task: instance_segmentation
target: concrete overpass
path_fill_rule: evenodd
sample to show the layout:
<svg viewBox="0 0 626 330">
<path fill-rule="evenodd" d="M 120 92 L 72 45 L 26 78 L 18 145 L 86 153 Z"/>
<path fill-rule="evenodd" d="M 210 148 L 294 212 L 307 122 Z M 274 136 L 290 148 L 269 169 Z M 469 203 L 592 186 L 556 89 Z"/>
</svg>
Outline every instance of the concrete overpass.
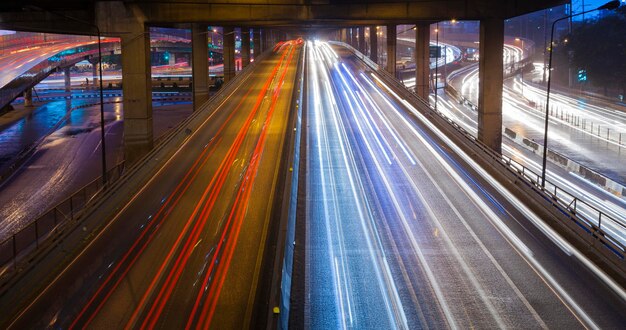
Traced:
<svg viewBox="0 0 626 330">
<path fill-rule="evenodd" d="M 502 90 L 503 71 L 502 56 L 505 19 L 568 2 L 563 0 L 533 1 L 503 0 L 384 1 L 352 0 L 333 1 L 315 0 L 296 1 L 292 0 L 240 0 L 227 2 L 178 0 L 149 1 L 145 0 L 127 1 L 32 0 L 20 3 L 3 3 L 0 7 L 0 28 L 63 33 L 96 34 L 96 26 L 103 35 L 119 37 L 122 41 L 122 58 L 125 119 L 124 123 L 126 156 L 130 162 L 152 149 L 152 117 L 150 85 L 150 51 L 149 26 L 192 27 L 192 57 L 194 100 L 195 108 L 205 102 L 208 96 L 207 31 L 208 24 L 224 26 L 224 74 L 226 82 L 234 76 L 234 27 L 252 27 L 257 54 L 267 49 L 269 44 L 289 34 L 305 34 L 322 29 L 329 31 L 360 26 L 359 33 L 364 41 L 363 26 L 386 25 L 392 33 L 387 37 L 388 70 L 393 73 L 395 69 L 395 24 L 417 24 L 416 61 L 416 88 L 419 95 L 426 98 L 428 91 L 428 52 L 429 24 L 436 21 L 453 19 L 462 20 L 480 20 L 480 74 L 478 130 L 479 139 L 497 152 L 501 152 Z M 250 44 L 243 42 L 243 66 L 249 63 Z M 341 30 L 337 35 L 342 41 L 348 41 L 346 30 Z M 374 35 L 369 45 L 376 42 Z M 370 55 L 375 58 L 376 51 Z"/>
</svg>

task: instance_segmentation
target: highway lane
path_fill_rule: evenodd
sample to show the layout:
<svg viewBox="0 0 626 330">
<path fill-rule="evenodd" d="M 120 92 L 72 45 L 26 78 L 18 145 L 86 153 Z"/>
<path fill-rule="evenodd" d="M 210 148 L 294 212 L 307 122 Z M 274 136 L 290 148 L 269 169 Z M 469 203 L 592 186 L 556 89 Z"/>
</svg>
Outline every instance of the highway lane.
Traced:
<svg viewBox="0 0 626 330">
<path fill-rule="evenodd" d="M 298 46 L 287 45 L 258 65 L 255 70 L 215 111 L 158 173 L 114 218 L 112 224 L 77 260 L 52 287 L 21 316 L 13 326 L 56 324 L 65 327 L 138 327 L 181 328 L 187 326 L 206 328 L 213 327 L 240 328 L 250 322 L 265 242 L 265 237 L 273 200 L 273 188 L 279 175 L 277 171 L 286 127 L 299 50 Z M 65 292 L 63 283 L 72 283 L 80 279 L 70 292 Z"/>
<path fill-rule="evenodd" d="M 338 49 L 339 58 L 324 44 L 311 45 L 307 58 L 308 104 L 307 171 L 305 307 L 303 324 L 305 328 L 370 328 L 475 327 L 479 328 L 536 327 L 576 327 L 613 326 L 624 323 L 624 302 L 587 271 L 568 245 L 556 238 L 546 239 L 540 220 L 485 176 L 463 163 L 471 161 L 454 154 L 440 136 L 433 138 L 408 112 L 413 110 L 344 51 Z"/>
<path fill-rule="evenodd" d="M 623 168 L 620 161 L 623 156 L 619 148 L 602 141 L 588 132 L 584 134 L 581 129 L 552 115 L 550 129 L 550 149 L 555 150 L 585 166 L 595 170 L 619 182 Z M 609 232 L 623 243 L 626 243 L 626 200 L 600 188 L 595 184 L 576 174 L 549 163 L 546 177 L 573 196 L 588 202 L 594 207 L 609 215 L 613 219 L 605 223 Z M 529 106 L 526 100 L 520 98 L 521 89 L 519 82 L 510 80 L 509 86 L 505 85 L 503 112 L 503 127 L 513 130 L 520 136 L 534 140 L 539 144 L 543 139 L 543 115 L 541 111 Z M 438 96 L 438 109 L 472 134 L 477 135 L 477 112 L 465 104 L 460 104 L 446 94 Z M 536 173 L 541 173 L 541 157 L 520 147 L 517 143 L 506 138 L 503 141 L 503 153 Z M 605 111 L 607 120 L 619 120 L 620 113 L 609 116 L 610 110 L 570 100 L 570 104 L 576 103 L 587 109 L 586 117 L 601 116 Z M 477 83 L 477 69 L 470 69 L 462 80 L 460 75 L 456 80 L 463 81 L 463 86 Z M 587 208 L 581 211 L 594 223 L 598 224 L 598 216 L 595 210 Z M 557 95 L 555 99 L 568 99 L 562 95 Z M 434 103 L 434 95 L 431 95 L 431 104 Z M 548 188 L 553 189 L 549 183 Z"/>
<path fill-rule="evenodd" d="M 608 227 L 608 231 L 615 237 L 619 238 L 622 243 L 626 243 L 626 200 L 608 191 L 601 188 L 594 183 L 575 173 L 548 162 L 547 167 L 547 177 L 550 182 L 557 184 L 559 188 L 578 198 L 587 202 L 597 209 L 609 215 L 612 219 L 605 223 Z M 444 95 L 440 95 L 438 109 L 473 135 L 477 136 L 477 120 L 473 111 L 466 106 L 457 103 Z M 503 154 L 536 173 L 541 173 L 541 155 L 535 153 L 523 148 L 515 142 L 505 137 L 503 141 Z M 582 213 L 588 216 L 594 223 L 598 224 L 598 214 L 589 209 L 582 209 Z M 553 189 L 552 183 L 547 184 L 549 190 Z M 433 95 L 430 100 L 435 100 Z"/>
<path fill-rule="evenodd" d="M 620 182 L 626 182 L 626 169 L 622 165 L 626 160 L 623 146 L 618 146 L 621 132 L 622 144 L 626 146 L 626 114 L 606 107 L 587 102 L 556 92 L 551 92 L 552 112 L 550 118 L 550 135 L 549 148 L 556 151 L 585 166 Z M 535 86 L 526 83 L 522 86 L 519 76 L 505 81 L 503 93 L 503 125 L 522 135 L 539 143 L 543 142 L 545 114 L 545 91 Z M 452 79 L 450 83 L 473 104 L 477 104 L 478 86 L 478 67 L 465 69 L 464 73 Z M 456 105 L 454 110 L 462 113 L 456 117 L 468 117 L 470 122 L 476 120 L 477 113 L 469 108 Z"/>
</svg>

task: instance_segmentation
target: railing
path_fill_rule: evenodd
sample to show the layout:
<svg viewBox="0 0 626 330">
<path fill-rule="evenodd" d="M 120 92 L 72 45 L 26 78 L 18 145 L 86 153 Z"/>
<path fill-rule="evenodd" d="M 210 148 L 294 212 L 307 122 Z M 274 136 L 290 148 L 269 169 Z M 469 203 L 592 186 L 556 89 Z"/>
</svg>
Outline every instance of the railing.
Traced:
<svg viewBox="0 0 626 330">
<path fill-rule="evenodd" d="M 100 176 L 81 188 L 72 195 L 61 202 L 40 216 L 28 225 L 15 233 L 0 243 L 0 265 L 4 266 L 0 271 L 0 275 L 11 265 L 16 268 L 18 256 L 35 249 L 39 248 L 40 243 L 53 233 L 57 233 L 63 226 L 76 220 L 86 205 L 102 192 L 104 187 L 102 177 Z M 112 184 L 120 178 L 124 170 L 124 161 L 107 171 L 108 184 Z"/>
<path fill-rule="evenodd" d="M 565 110 L 556 102 L 550 106 L 549 115 L 556 120 L 560 120 L 578 128 L 584 132 L 601 139 L 611 142 L 621 148 L 621 147 L 626 146 L 626 132 L 615 129 L 611 130 L 611 127 L 603 126 L 599 123 L 594 123 L 594 121 L 585 119 L 573 112 L 568 111 L 566 106 Z M 529 102 L 529 108 L 542 114 L 545 114 L 545 95 L 541 98 L 537 96 L 532 96 L 530 98 L 523 95 L 525 99 Z M 535 88 L 539 89 L 539 85 L 524 81 L 522 83 L 524 88 Z"/>
<path fill-rule="evenodd" d="M 541 186 L 541 176 L 530 169 L 506 156 L 499 154 L 480 141 L 472 134 L 441 112 L 437 111 L 416 94 L 390 74 L 376 66 L 372 66 L 378 74 L 382 76 L 398 90 L 403 91 L 413 102 L 428 109 L 428 113 L 437 115 L 451 126 L 467 140 L 509 171 L 524 182 L 533 190 L 539 193 L 554 206 L 565 216 L 574 222 L 588 234 L 588 240 L 593 242 L 599 240 L 604 247 L 614 254 L 622 261 L 621 268 L 626 267 L 623 263 L 626 259 L 626 248 L 623 241 L 605 231 L 620 232 L 626 234 L 626 224 L 614 218 L 605 212 L 597 208 L 588 202 L 573 195 L 547 179 L 545 187 Z M 344 43 L 332 42 L 350 49 L 359 58 L 365 57 Z"/>
</svg>

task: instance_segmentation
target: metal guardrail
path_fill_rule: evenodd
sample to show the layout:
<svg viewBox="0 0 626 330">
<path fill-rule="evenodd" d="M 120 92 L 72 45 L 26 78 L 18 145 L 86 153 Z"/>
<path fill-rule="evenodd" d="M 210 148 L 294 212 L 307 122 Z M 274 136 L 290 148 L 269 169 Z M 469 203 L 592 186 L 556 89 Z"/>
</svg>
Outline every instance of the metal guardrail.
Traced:
<svg viewBox="0 0 626 330">
<path fill-rule="evenodd" d="M 588 234 L 588 240 L 593 245 L 595 241 L 600 241 L 601 244 L 622 261 L 621 268 L 626 268 L 626 246 L 618 239 L 605 230 L 607 221 L 611 223 L 620 231 L 626 233 L 626 225 L 582 199 L 578 198 L 547 179 L 545 187 L 541 186 L 541 175 L 508 157 L 494 151 L 442 112 L 437 111 L 411 90 L 386 71 L 373 66 L 377 73 L 393 84 L 396 89 L 404 92 L 414 103 L 426 108 L 429 113 L 437 115 L 451 126 L 466 139 L 495 161 L 501 165 L 527 184 L 533 190 L 539 193 L 554 206 L 558 208 L 561 213 L 573 221 Z M 366 57 L 348 45 L 338 42 L 332 42 L 350 49 L 358 57 L 362 59 Z"/>
<path fill-rule="evenodd" d="M 28 225 L 15 233 L 0 243 L 0 264 L 6 268 L 12 266 L 17 268 L 17 260 L 19 256 L 31 251 L 39 248 L 40 243 L 47 238 L 53 233 L 58 233 L 61 228 L 69 223 L 73 223 L 81 214 L 81 212 L 88 204 L 105 189 L 100 176 L 87 184 L 70 196 L 40 216 Z M 125 162 L 122 162 L 107 171 L 108 184 L 112 184 L 123 175 Z M 0 269 L 0 274 L 3 273 L 4 269 Z"/>
</svg>

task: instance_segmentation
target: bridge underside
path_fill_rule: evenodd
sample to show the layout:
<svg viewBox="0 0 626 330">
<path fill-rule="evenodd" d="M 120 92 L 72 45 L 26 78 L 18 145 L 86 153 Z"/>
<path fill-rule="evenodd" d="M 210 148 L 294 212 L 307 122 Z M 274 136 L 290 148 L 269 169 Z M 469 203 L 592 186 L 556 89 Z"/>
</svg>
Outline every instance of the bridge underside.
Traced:
<svg viewBox="0 0 626 330">
<path fill-rule="evenodd" d="M 123 8 L 147 24 L 163 26 L 174 26 L 178 24 L 205 23 L 220 25 L 263 27 L 284 27 L 313 28 L 333 26 L 379 25 L 392 24 L 413 24 L 417 21 L 437 21 L 453 19 L 462 20 L 478 20 L 488 18 L 508 18 L 566 3 L 566 0 L 463 0 L 415 1 L 355 0 L 325 1 L 261 0 L 209 1 L 172 0 L 156 1 L 141 0 L 115 1 L 80 0 L 29 0 L 20 2 L 0 3 L 0 27 L 10 25 L 21 25 L 24 29 L 51 32 L 51 28 L 59 32 L 84 34 L 86 30 L 84 24 L 64 20 L 44 11 L 55 11 L 88 22 L 94 23 L 109 19 L 116 20 L 117 17 L 109 15 L 111 10 Z"/>
<path fill-rule="evenodd" d="M 566 3 L 566 0 L 421 0 L 417 1 L 319 0 L 248 0 L 220 1 L 164 0 L 160 1 L 136 0 L 121 1 L 73 0 L 27 0 L 18 4 L 14 2 L 0 4 L 0 28 L 32 31 L 83 34 L 95 34 L 97 26 L 102 34 L 122 38 L 122 50 L 126 148 L 128 157 L 138 158 L 152 148 L 149 38 L 148 33 L 150 26 L 195 28 L 206 24 L 224 26 L 226 31 L 236 27 L 252 27 L 257 41 L 262 41 L 261 52 L 287 32 L 292 36 L 305 35 L 313 30 L 336 30 L 346 27 L 386 25 L 389 29 L 398 24 L 416 24 L 423 29 L 430 22 L 454 19 L 461 20 L 479 20 L 481 24 L 480 42 L 481 46 L 479 112 L 479 139 L 498 152 L 501 148 L 502 74 L 503 21 L 508 18 Z M 206 84 L 195 76 L 208 74 L 203 66 L 194 69 L 194 93 L 197 107 L 206 97 Z M 427 68 L 417 67 L 419 95 L 426 97 Z M 196 64 L 199 56 L 204 57 L 205 51 L 198 48 L 206 46 L 206 36 L 193 39 Z M 427 38 L 423 32 L 415 48 L 422 50 L 421 64 L 426 65 Z M 232 62 L 229 56 L 225 56 L 224 75 L 230 77 Z M 234 45 L 234 34 L 229 34 L 224 41 L 224 45 Z M 396 38 L 387 42 L 388 50 L 395 49 Z M 227 46 L 223 53 L 234 55 L 234 47 Z M 388 62 L 395 63 L 394 50 Z M 123 56 L 125 51 L 131 54 L 130 58 Z"/>
</svg>

